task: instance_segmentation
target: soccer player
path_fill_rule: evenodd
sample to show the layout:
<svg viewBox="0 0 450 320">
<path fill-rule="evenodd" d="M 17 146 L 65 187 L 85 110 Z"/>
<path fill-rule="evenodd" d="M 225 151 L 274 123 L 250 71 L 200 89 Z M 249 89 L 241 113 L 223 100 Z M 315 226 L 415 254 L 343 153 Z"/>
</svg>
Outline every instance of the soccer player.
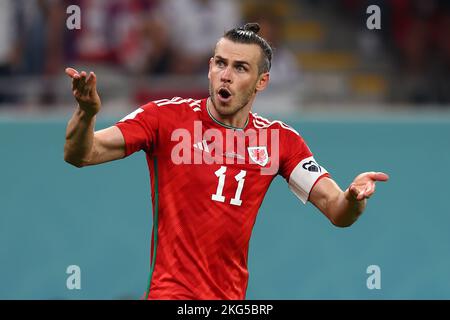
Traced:
<svg viewBox="0 0 450 320">
<path fill-rule="evenodd" d="M 280 121 L 270 121 L 251 112 L 256 95 L 268 86 L 272 54 L 271 46 L 258 34 L 259 25 L 251 23 L 228 31 L 219 39 L 209 63 L 209 97 L 201 100 L 176 98 L 154 101 L 142 106 L 109 128 L 95 131 L 95 120 L 101 104 L 96 88 L 96 74 L 67 68 L 66 72 L 72 79 L 72 91 L 79 105 L 67 125 L 64 160 L 77 167 L 89 166 L 123 158 L 141 150 L 145 151 L 151 178 L 153 214 L 153 226 L 150 265 L 150 278 L 146 295 L 147 299 L 245 299 L 248 280 L 247 264 L 249 241 L 258 210 L 273 178 L 279 174 L 286 179 L 290 188 L 303 203 L 312 202 L 335 226 L 346 227 L 354 223 L 366 207 L 366 200 L 374 194 L 376 181 L 387 181 L 388 175 L 378 172 L 367 172 L 359 174 L 345 191 L 335 183 L 325 169 L 316 162 L 311 151 L 297 131 Z"/>
</svg>

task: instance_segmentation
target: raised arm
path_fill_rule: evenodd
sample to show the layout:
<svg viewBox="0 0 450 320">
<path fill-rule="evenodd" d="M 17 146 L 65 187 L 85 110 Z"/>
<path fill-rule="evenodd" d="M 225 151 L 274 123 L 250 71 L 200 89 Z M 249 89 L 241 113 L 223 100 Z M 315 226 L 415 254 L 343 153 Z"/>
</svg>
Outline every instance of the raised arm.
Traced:
<svg viewBox="0 0 450 320">
<path fill-rule="evenodd" d="M 96 114 L 100 111 L 101 105 L 101 101 L 96 89 L 96 75 L 91 71 L 88 76 L 84 71 L 79 73 L 74 69 L 68 67 L 65 71 L 68 76 L 72 78 L 72 91 L 78 105 L 71 119 L 69 120 L 66 131 L 66 141 L 64 147 L 64 160 L 69 163 L 77 167 L 89 166 L 123 158 L 125 155 L 125 142 L 122 133 L 117 127 L 113 126 L 99 131 L 95 131 Z"/>
<path fill-rule="evenodd" d="M 357 176 L 349 187 L 344 191 L 331 179 L 327 177 L 320 179 L 311 191 L 309 201 L 315 205 L 333 224 L 339 227 L 345 227 L 349 226 L 355 222 L 365 209 L 367 201 L 375 192 L 375 183 L 378 181 L 386 181 L 390 178 L 387 174 L 379 172 L 366 172 Z"/>
</svg>

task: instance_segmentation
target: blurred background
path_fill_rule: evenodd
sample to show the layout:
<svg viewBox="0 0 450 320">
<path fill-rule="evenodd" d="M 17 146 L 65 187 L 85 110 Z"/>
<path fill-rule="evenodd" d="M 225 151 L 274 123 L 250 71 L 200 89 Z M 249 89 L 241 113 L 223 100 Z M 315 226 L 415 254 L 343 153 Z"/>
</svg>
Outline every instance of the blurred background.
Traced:
<svg viewBox="0 0 450 320">
<path fill-rule="evenodd" d="M 46 0 L 1 0 L 0 5 L 0 113 L 56 113 L 73 110 L 73 101 L 64 70 L 66 66 L 95 71 L 98 75 L 99 86 L 105 105 L 103 112 L 126 112 L 147 101 L 175 95 L 190 97 L 204 97 L 207 93 L 206 67 L 217 39 L 227 30 L 248 21 L 260 22 L 262 29 L 261 34 L 268 39 L 275 49 L 271 89 L 257 107 L 262 111 L 292 113 L 316 111 L 366 110 L 448 109 L 450 101 L 449 75 L 450 57 L 450 2 L 443 0 L 387 0 L 383 1 L 341 0 L 220 1 L 216 0 L 89 0 L 68 1 Z M 381 30 L 370 30 L 366 27 L 367 7 L 375 3 L 381 10 Z M 65 22 L 71 15 L 65 12 L 67 7 L 76 4 L 81 10 L 81 29 L 68 30 Z M 279 105 L 273 106 L 274 95 Z"/>
<path fill-rule="evenodd" d="M 255 100 L 254 111 L 265 116 L 286 121 L 303 135 L 318 159 L 344 189 L 360 171 L 385 171 L 391 175 L 391 182 L 381 185 L 362 219 L 349 229 L 334 229 L 311 205 L 301 206 L 282 179 L 277 179 L 268 194 L 256 223 L 249 254 L 250 277 L 248 298 L 267 299 L 417 299 L 450 299 L 450 214 L 447 204 L 450 155 L 450 2 L 443 0 L 265 0 L 0 0 L 0 299 L 136 299 L 143 295 L 148 277 L 151 225 L 150 189 L 144 154 L 140 153 L 121 161 L 91 168 L 76 169 L 62 161 L 65 127 L 75 107 L 70 81 L 64 73 L 65 66 L 96 72 L 103 105 L 96 129 L 109 126 L 145 102 L 174 96 L 202 98 L 208 95 L 207 67 L 216 41 L 226 30 L 247 22 L 260 22 L 262 35 L 273 45 L 274 55 L 270 87 Z M 67 290 L 65 269 L 74 263 L 82 269 L 82 290 Z M 379 265 L 382 272 L 382 290 L 368 290 L 366 268 L 371 264 Z M 381 30 L 369 30 L 366 25 L 368 6 L 374 4 L 381 8 Z M 81 29 L 69 30 L 66 25 L 69 5 L 77 5 L 81 10 Z"/>
</svg>

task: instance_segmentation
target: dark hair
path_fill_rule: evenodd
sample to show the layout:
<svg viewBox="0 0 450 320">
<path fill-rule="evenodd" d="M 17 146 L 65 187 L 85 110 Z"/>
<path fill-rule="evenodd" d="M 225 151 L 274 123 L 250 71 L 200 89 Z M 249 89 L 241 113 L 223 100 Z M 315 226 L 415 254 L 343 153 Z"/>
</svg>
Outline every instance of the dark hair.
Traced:
<svg viewBox="0 0 450 320">
<path fill-rule="evenodd" d="M 254 44 L 258 45 L 261 49 L 263 54 L 263 58 L 259 64 L 259 74 L 270 71 L 273 52 L 271 47 L 265 39 L 258 35 L 260 28 L 259 23 L 247 23 L 243 26 L 226 31 L 223 37 L 230 40 L 234 42 L 248 44 Z"/>
</svg>

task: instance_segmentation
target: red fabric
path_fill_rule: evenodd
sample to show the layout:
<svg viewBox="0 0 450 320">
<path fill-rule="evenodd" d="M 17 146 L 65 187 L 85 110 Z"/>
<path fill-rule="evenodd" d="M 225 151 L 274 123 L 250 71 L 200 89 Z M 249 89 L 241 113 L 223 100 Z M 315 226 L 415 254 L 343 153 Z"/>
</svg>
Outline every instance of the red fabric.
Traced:
<svg viewBox="0 0 450 320">
<path fill-rule="evenodd" d="M 159 199 L 156 261 L 151 280 L 149 299 L 245 299 L 248 280 L 248 271 L 247 267 L 249 242 L 257 214 L 266 192 L 275 176 L 279 173 L 288 178 L 294 166 L 311 153 L 301 137 L 280 123 L 275 123 L 261 130 L 256 130 L 255 125 L 270 124 L 264 120 L 255 121 L 255 115 L 250 114 L 249 122 L 244 132 L 257 131 L 257 140 L 247 139 L 243 150 L 233 151 L 245 157 L 245 163 L 219 164 L 175 164 L 172 160 L 171 154 L 181 140 L 172 141 L 172 132 L 187 133 L 193 138 L 188 141 L 191 160 L 194 160 L 194 154 L 209 156 L 215 155 L 211 142 L 220 143 L 212 139 L 208 141 L 210 154 L 192 146 L 202 142 L 203 137 L 195 137 L 194 122 L 202 125 L 202 134 L 208 129 L 215 129 L 224 134 L 226 129 L 212 120 L 206 109 L 206 100 L 189 100 L 182 102 L 181 98 L 170 102 L 166 100 L 148 104 L 142 107 L 143 111 L 136 113 L 135 117 L 116 124 L 123 133 L 126 143 L 127 156 L 142 149 L 146 152 L 152 183 L 152 199 L 155 206 L 154 192 L 155 172 L 153 157 L 157 158 Z M 252 146 L 261 147 L 261 135 L 264 130 L 269 141 L 265 144 L 270 161 L 266 166 L 277 163 L 280 169 L 269 175 L 261 175 L 261 166 L 249 160 L 247 147 Z M 276 153 L 271 147 L 271 130 L 279 130 L 280 142 L 280 157 L 277 161 Z M 212 196 L 218 194 L 224 197 L 224 202 L 214 200 Z M 259 149 L 257 160 L 266 160 Z M 240 205 L 233 204 L 232 198 L 243 201 Z M 218 192 L 221 179 L 223 179 L 223 192 Z M 238 130 L 228 130 L 238 135 L 243 133 Z M 241 195 L 237 194 L 241 183 Z M 226 158 L 222 156 L 224 163 Z"/>
</svg>

